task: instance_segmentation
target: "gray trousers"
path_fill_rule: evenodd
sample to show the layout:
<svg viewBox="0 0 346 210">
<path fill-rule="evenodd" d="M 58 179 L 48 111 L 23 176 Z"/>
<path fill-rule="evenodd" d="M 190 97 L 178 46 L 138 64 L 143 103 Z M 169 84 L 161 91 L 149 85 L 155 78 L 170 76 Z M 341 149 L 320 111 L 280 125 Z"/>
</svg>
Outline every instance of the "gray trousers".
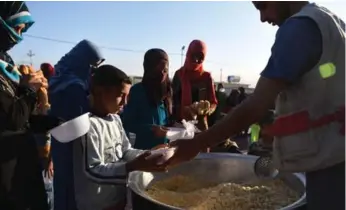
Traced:
<svg viewBox="0 0 346 210">
<path fill-rule="evenodd" d="M 307 206 L 308 210 L 345 210 L 345 162 L 333 166 L 325 169 L 306 173 L 306 184 Z"/>
</svg>

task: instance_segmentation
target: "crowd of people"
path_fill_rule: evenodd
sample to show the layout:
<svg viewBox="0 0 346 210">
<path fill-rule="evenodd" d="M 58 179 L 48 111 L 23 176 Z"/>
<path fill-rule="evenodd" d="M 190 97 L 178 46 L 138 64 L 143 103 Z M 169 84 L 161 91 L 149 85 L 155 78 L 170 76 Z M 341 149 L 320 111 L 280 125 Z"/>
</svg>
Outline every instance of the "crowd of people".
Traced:
<svg viewBox="0 0 346 210">
<path fill-rule="evenodd" d="M 143 81 L 132 86 L 130 78 L 122 71 L 111 65 L 101 65 L 104 59 L 96 46 L 88 40 L 81 41 L 55 65 L 43 63 L 37 71 L 31 66 L 22 65 L 17 67 L 6 52 L 22 39 L 22 34 L 34 23 L 24 2 L 2 3 L 3 10 L 2 19 L 11 21 L 5 22 L 1 30 L 3 48 L 1 49 L 3 66 L 0 76 L 2 84 L 1 111 L 2 121 L 1 138 L 6 143 L 6 151 L 2 150 L 1 191 L 0 204 L 8 209 L 48 209 L 47 197 L 42 179 L 42 169 L 48 178 L 53 178 L 54 188 L 54 209 L 105 209 L 109 208 L 117 209 L 124 204 L 124 178 L 131 170 L 164 170 L 154 165 L 153 160 L 147 162 L 144 157 L 149 154 L 144 152 L 169 141 L 166 136 L 168 126 L 174 126 L 183 119 L 192 120 L 195 114 L 188 106 L 203 99 L 211 102 L 210 110 L 204 116 L 198 116 L 198 128 L 203 131 L 208 128 L 208 118 L 218 106 L 217 94 L 210 74 L 202 67 L 207 52 L 205 42 L 198 40 L 192 41 L 187 52 L 185 63 L 175 74 L 171 82 L 168 74 L 169 66 L 169 56 L 163 49 L 151 49 L 145 52 L 143 66 Z M 92 126 L 85 139 L 66 143 L 60 143 L 49 135 L 49 130 L 86 112 L 92 113 L 91 120 Z M 135 133 L 136 139 L 132 148 L 127 139 L 128 133 Z M 117 187 L 104 187 L 103 183 L 114 184 L 122 184 Z M 125 159 L 129 160 L 128 164 L 114 163 Z M 114 142 L 113 135 L 119 136 L 119 142 Z M 102 196 L 96 189 L 102 185 Z M 19 40 L 12 41 L 13 36 Z M 14 21 L 16 25 L 9 25 Z"/>
<path fill-rule="evenodd" d="M 344 209 L 345 153 L 344 146 L 344 130 L 339 128 L 340 119 L 329 118 L 305 128 L 301 121 L 306 122 L 306 112 L 321 117 L 341 107 L 344 114 L 344 63 L 345 51 L 336 47 L 341 43 L 345 44 L 345 36 L 341 36 L 339 28 L 345 29 L 344 22 L 315 4 L 303 3 L 254 2 L 255 7 L 260 11 L 262 20 L 284 26 L 280 30 L 289 30 L 290 23 L 300 26 L 302 20 L 315 20 L 318 25 L 329 25 L 328 37 L 335 37 L 322 41 L 336 43 L 327 47 L 315 60 L 307 65 L 301 54 L 304 48 L 299 48 L 299 57 L 291 63 L 283 58 L 281 42 L 292 39 L 277 37 L 273 54 L 252 95 L 247 96 L 243 87 L 233 91 L 227 96 L 222 85 L 215 86 L 210 73 L 203 66 L 207 53 L 206 44 L 200 40 L 194 40 L 189 44 L 184 65 L 174 73 L 173 80 L 169 78 L 169 55 L 162 49 L 156 48 L 150 49 L 145 53 L 143 61 L 143 81 L 133 85 L 129 76 L 123 71 L 112 65 L 102 65 L 105 60 L 96 45 L 87 40 L 82 40 L 60 59 L 54 67 L 46 62 L 38 70 L 26 65 L 17 67 L 7 52 L 23 39 L 23 35 L 34 22 L 25 2 L 0 2 L 0 139 L 2 143 L 0 150 L 0 208 L 12 210 L 47 210 L 52 208 L 48 202 L 42 174 L 53 179 L 54 191 L 54 210 L 124 210 L 126 202 L 126 176 L 134 170 L 164 172 L 170 167 L 192 159 L 200 152 L 209 152 L 233 136 L 241 133 L 254 123 L 267 127 L 263 133 L 271 143 L 275 135 L 274 157 L 278 168 L 283 171 L 294 172 L 306 172 L 308 209 L 326 209 L 325 202 L 335 204 L 337 210 Z M 62 143 L 50 136 L 49 131 L 63 123 L 88 112 L 91 125 L 87 134 L 69 143 Z M 179 126 L 182 119 L 197 120 L 197 127 L 202 133 L 189 140 L 169 142 L 167 136 L 168 127 Z M 175 155 L 165 164 L 156 164 L 160 157 L 148 158 L 151 150 L 163 144 L 177 147 Z M 190 104 L 204 100 L 209 102 L 210 106 L 204 114 L 197 114 Z M 272 109 L 276 99 L 276 115 L 280 118 L 274 122 L 262 119 Z M 334 72 L 324 72 L 326 61 L 333 62 Z M 287 16 L 276 16 L 271 13 L 276 10 Z M 285 45 L 285 50 L 297 50 L 291 45 Z M 128 139 L 131 134 L 136 135 L 133 144 Z M 321 90 L 319 94 L 313 95 L 310 90 Z M 321 126 L 336 121 L 332 127 Z M 311 139 L 311 132 L 316 132 L 312 135 L 318 140 Z M 302 72 L 291 72 L 293 68 Z M 291 33 L 299 33 L 292 29 Z M 327 95 L 326 90 L 332 90 Z M 291 128 L 287 130 L 288 122 Z"/>
</svg>

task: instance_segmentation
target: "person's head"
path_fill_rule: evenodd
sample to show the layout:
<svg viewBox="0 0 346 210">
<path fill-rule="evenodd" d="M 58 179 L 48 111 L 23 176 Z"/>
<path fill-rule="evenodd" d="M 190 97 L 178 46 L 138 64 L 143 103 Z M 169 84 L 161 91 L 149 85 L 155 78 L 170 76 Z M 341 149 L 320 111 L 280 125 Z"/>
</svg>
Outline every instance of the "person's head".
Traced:
<svg viewBox="0 0 346 210">
<path fill-rule="evenodd" d="M 96 68 L 105 60 L 102 56 L 100 52 L 98 47 L 93 43 L 88 40 L 83 40 L 74 47 L 64 56 L 60 60 L 56 65 L 55 70 L 58 77 L 62 74 L 72 74 L 76 76 L 82 80 L 89 80 L 91 72 L 91 69 Z"/>
<path fill-rule="evenodd" d="M 189 45 L 187 52 L 184 66 L 187 70 L 194 71 L 202 71 L 203 69 L 203 63 L 205 59 L 207 50 L 206 45 L 203 41 L 199 40 L 193 40 Z"/>
<path fill-rule="evenodd" d="M 302 7 L 308 3 L 307 1 L 253 1 L 254 6 L 258 9 L 260 13 L 260 17 L 262 22 L 267 22 L 270 24 L 280 26 L 290 17 L 294 14 L 298 12 Z"/>
<path fill-rule="evenodd" d="M 222 83 L 219 83 L 217 87 L 217 90 L 221 92 L 225 91 L 224 90 L 224 87 Z"/>
<path fill-rule="evenodd" d="M 171 95 L 171 89 L 169 77 L 169 61 L 168 54 L 162 49 L 155 48 L 147 51 L 144 56 L 143 66 L 144 68 L 144 73 L 143 77 L 142 82 L 146 89 L 150 92 L 149 97 L 152 101 L 152 102 L 156 103 L 163 100 Z"/>
<path fill-rule="evenodd" d="M 259 124 L 261 127 L 265 127 L 272 124 L 274 122 L 275 118 L 275 114 L 273 110 L 268 110 L 265 115 L 260 121 Z"/>
<path fill-rule="evenodd" d="M 245 91 L 244 87 L 239 87 L 238 89 L 240 93 L 240 94 L 244 94 L 245 92 Z"/>
<path fill-rule="evenodd" d="M 5 52 L 9 50 L 14 46 L 20 42 L 23 38 L 22 34 L 24 33 L 32 26 L 34 22 L 24 1 L 1 1 L 0 4 L 0 52 Z"/>
<path fill-rule="evenodd" d="M 237 105 L 239 100 L 239 96 L 240 94 L 238 90 L 234 89 L 232 89 L 229 95 L 227 100 L 229 105 L 234 106 L 236 106 Z"/>
<path fill-rule="evenodd" d="M 42 71 L 45 78 L 48 79 L 53 76 L 55 72 L 54 73 L 54 68 L 51 64 L 47 63 L 42 63 L 40 67 L 41 71 Z"/>
<path fill-rule="evenodd" d="M 131 80 L 124 72 L 117 68 L 111 65 L 102 65 L 95 70 L 91 77 L 91 89 L 90 91 L 92 99 L 92 110 L 101 115 L 114 114 L 120 112 L 127 103 L 127 99 L 131 86 Z"/>
<path fill-rule="evenodd" d="M 169 60 L 168 55 L 164 50 L 156 48 L 154 48 L 147 51 L 144 56 L 143 66 L 144 68 L 144 74 L 143 78 L 147 79 L 147 78 L 152 80 L 151 82 L 163 83 L 167 80 L 169 71 Z"/>
</svg>

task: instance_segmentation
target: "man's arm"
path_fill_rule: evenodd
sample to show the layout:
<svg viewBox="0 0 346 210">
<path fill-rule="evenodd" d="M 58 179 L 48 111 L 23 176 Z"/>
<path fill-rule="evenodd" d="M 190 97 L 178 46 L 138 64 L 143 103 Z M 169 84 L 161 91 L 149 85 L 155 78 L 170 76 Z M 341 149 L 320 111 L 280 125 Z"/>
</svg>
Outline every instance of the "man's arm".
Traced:
<svg viewBox="0 0 346 210">
<path fill-rule="evenodd" d="M 272 54 L 267 65 L 260 78 L 256 86 L 254 93 L 250 96 L 241 104 L 234 109 L 222 120 L 203 134 L 196 137 L 196 141 L 200 141 L 201 147 L 203 148 L 216 145 L 225 139 L 239 132 L 243 129 L 260 120 L 275 101 L 279 93 L 289 85 L 315 66 L 319 61 L 322 51 L 322 36 L 317 25 L 313 20 L 306 18 L 294 18 L 286 22 L 278 31 L 275 43 L 272 48 Z"/>
</svg>

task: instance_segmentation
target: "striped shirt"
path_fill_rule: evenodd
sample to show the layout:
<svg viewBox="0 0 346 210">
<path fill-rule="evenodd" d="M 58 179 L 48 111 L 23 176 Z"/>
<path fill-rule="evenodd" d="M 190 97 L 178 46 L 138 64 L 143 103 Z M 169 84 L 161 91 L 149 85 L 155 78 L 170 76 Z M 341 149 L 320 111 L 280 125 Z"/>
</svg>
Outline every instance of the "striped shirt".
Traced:
<svg viewBox="0 0 346 210">
<path fill-rule="evenodd" d="M 126 162 L 133 159 L 143 152 L 143 150 L 133 149 L 127 137 L 123 128 L 119 115 L 109 115 L 103 118 L 95 116 L 90 117 L 91 126 L 89 132 L 79 141 L 74 141 L 74 172 L 75 194 L 77 206 L 79 210 L 101 210 L 124 200 L 126 195 L 126 181 L 127 175 L 125 166 Z"/>
</svg>

